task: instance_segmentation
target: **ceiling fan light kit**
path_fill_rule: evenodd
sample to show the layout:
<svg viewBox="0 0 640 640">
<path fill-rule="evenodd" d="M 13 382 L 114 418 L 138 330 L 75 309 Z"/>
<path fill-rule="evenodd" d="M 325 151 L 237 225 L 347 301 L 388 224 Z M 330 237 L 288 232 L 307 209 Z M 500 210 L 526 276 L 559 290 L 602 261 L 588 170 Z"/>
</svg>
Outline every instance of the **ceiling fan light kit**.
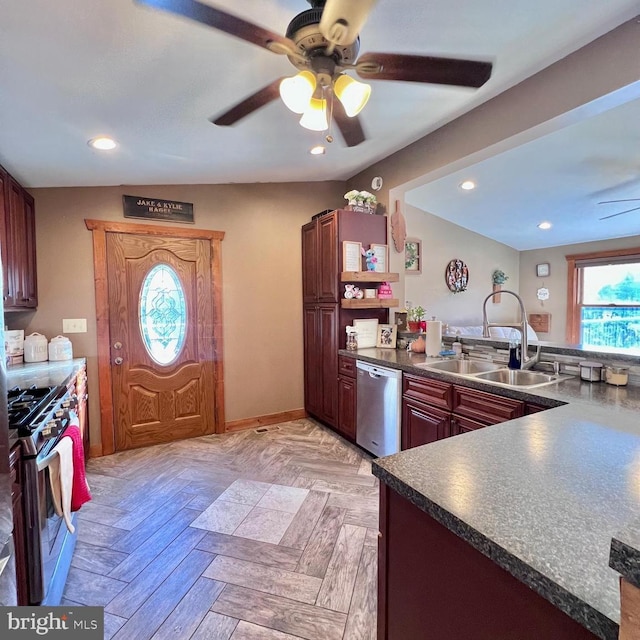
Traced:
<svg viewBox="0 0 640 640">
<path fill-rule="evenodd" d="M 336 96 L 344 106 L 347 116 L 353 117 L 359 114 L 367 103 L 371 94 L 371 86 L 365 83 L 361 83 L 345 74 L 341 74 L 336 80 L 334 84 L 334 92 Z"/>
<path fill-rule="evenodd" d="M 367 53 L 358 58 L 360 45 L 359 34 L 375 4 L 375 0 L 307 0 L 312 8 L 298 14 L 290 21 L 285 37 L 213 6 L 194 0 L 136 0 L 136 2 L 180 15 L 261 47 L 275 54 L 285 55 L 300 72 L 293 78 L 276 79 L 210 121 L 219 126 L 230 126 L 279 97 L 291 111 L 303 114 L 299 124 L 318 131 L 328 129 L 326 98 L 331 99 L 332 117 L 347 146 L 352 147 L 362 143 L 366 139 L 358 115 L 370 97 L 371 87 L 344 74 L 344 70 L 353 70 L 360 77 L 369 80 L 387 80 L 450 85 L 477 88 L 489 80 L 493 68 L 490 62 L 429 56 L 388 53 Z M 319 99 L 313 92 L 322 87 L 323 110 L 313 101 Z M 318 110 L 323 112 L 325 127 L 321 130 Z M 310 119 L 314 122 L 313 127 L 305 125 Z"/>
<path fill-rule="evenodd" d="M 305 128 L 312 131 L 324 131 L 328 129 L 329 125 L 327 117 L 327 101 L 323 98 L 311 98 L 307 107 L 300 119 L 300 125 Z"/>
<path fill-rule="evenodd" d="M 313 72 L 304 70 L 295 75 L 295 76 L 283 79 L 279 88 L 281 98 L 285 105 L 293 112 L 299 114 L 303 114 L 308 106 L 316 88 L 316 79 Z"/>
</svg>

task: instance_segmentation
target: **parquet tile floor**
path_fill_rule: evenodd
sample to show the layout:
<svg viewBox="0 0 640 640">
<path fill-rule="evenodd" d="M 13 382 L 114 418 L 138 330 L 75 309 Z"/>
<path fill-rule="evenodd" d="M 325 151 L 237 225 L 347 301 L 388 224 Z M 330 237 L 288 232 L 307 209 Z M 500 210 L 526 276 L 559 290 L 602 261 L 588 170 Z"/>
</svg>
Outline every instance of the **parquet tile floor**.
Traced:
<svg viewBox="0 0 640 640">
<path fill-rule="evenodd" d="M 378 481 L 370 472 L 370 457 L 314 421 L 304 419 L 256 430 L 204 437 L 123 452 L 89 461 L 87 471 L 93 497 L 79 512 L 78 542 L 64 596 L 64 604 L 105 606 L 105 638 L 121 640 L 375 640 L 378 515 Z"/>
</svg>

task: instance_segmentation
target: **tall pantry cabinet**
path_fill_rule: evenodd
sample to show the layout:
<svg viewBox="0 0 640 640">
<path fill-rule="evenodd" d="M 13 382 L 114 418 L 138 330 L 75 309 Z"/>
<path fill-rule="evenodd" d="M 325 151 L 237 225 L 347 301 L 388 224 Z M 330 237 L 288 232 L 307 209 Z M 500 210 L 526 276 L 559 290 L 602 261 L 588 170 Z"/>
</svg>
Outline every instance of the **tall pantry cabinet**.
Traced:
<svg viewBox="0 0 640 640">
<path fill-rule="evenodd" d="M 372 308 L 370 300 L 356 301 L 368 305 L 362 308 L 342 308 L 344 287 L 342 242 L 346 240 L 360 242 L 365 250 L 371 243 L 387 245 L 387 217 L 343 210 L 336 210 L 316 218 L 302 227 L 302 258 L 304 345 L 304 373 L 305 411 L 352 440 L 355 435 L 351 429 L 340 422 L 338 412 L 338 349 L 344 349 L 346 344 L 346 329 L 354 318 L 377 318 L 382 324 L 388 320 L 388 305 L 385 301 L 373 302 L 378 308 Z M 367 282 L 359 278 L 358 285 L 364 288 Z"/>
</svg>

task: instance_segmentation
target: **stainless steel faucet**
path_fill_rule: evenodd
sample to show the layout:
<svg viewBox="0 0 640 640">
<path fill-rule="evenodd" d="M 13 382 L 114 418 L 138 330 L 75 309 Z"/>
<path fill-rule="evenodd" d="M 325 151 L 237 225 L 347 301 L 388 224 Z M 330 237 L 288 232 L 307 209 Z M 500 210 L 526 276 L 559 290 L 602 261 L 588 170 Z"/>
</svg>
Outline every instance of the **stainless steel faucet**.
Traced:
<svg viewBox="0 0 640 640">
<path fill-rule="evenodd" d="M 534 366 L 539 360 L 541 347 L 538 345 L 535 355 L 530 358 L 528 356 L 528 322 L 527 315 L 524 304 L 520 296 L 516 293 L 510 290 L 495 291 L 489 294 L 485 299 L 483 303 L 483 337 L 488 338 L 490 337 L 489 327 L 509 327 L 519 330 L 521 334 L 521 345 L 522 349 L 521 364 L 521 369 L 528 369 Z M 516 298 L 520 307 L 521 317 L 519 324 L 502 322 L 498 323 L 489 323 L 488 320 L 486 307 L 488 300 L 498 294 L 510 294 Z"/>
</svg>

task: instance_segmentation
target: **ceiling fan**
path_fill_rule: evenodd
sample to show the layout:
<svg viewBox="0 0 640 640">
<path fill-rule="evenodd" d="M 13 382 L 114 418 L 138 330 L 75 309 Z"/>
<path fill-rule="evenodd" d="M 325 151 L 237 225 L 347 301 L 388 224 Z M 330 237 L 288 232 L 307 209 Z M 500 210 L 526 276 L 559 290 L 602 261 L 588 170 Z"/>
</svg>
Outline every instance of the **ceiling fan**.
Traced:
<svg viewBox="0 0 640 640">
<path fill-rule="evenodd" d="M 483 85 L 491 75 L 492 63 L 484 61 L 391 53 L 366 53 L 358 58 L 360 44 L 359 34 L 376 0 L 307 0 L 311 7 L 292 18 L 284 37 L 210 5 L 193 0 L 135 0 L 139 3 L 181 15 L 287 57 L 299 71 L 293 78 L 278 78 L 211 120 L 216 125 L 229 126 L 276 99 L 280 95 L 288 108 L 302 115 L 300 123 L 303 127 L 325 132 L 333 119 L 348 146 L 356 146 L 366 139 L 357 115 L 369 99 L 370 87 L 343 72 L 351 70 L 364 79 L 443 84 L 477 88 Z"/>
<path fill-rule="evenodd" d="M 639 202 L 640 198 L 630 198 L 632 199 L 627 199 L 604 201 L 598 202 L 598 205 L 615 203 L 630 202 Z M 640 210 L 640 206 L 629 209 L 599 218 L 601 220 L 612 218 L 623 214 L 638 210 Z"/>
</svg>

